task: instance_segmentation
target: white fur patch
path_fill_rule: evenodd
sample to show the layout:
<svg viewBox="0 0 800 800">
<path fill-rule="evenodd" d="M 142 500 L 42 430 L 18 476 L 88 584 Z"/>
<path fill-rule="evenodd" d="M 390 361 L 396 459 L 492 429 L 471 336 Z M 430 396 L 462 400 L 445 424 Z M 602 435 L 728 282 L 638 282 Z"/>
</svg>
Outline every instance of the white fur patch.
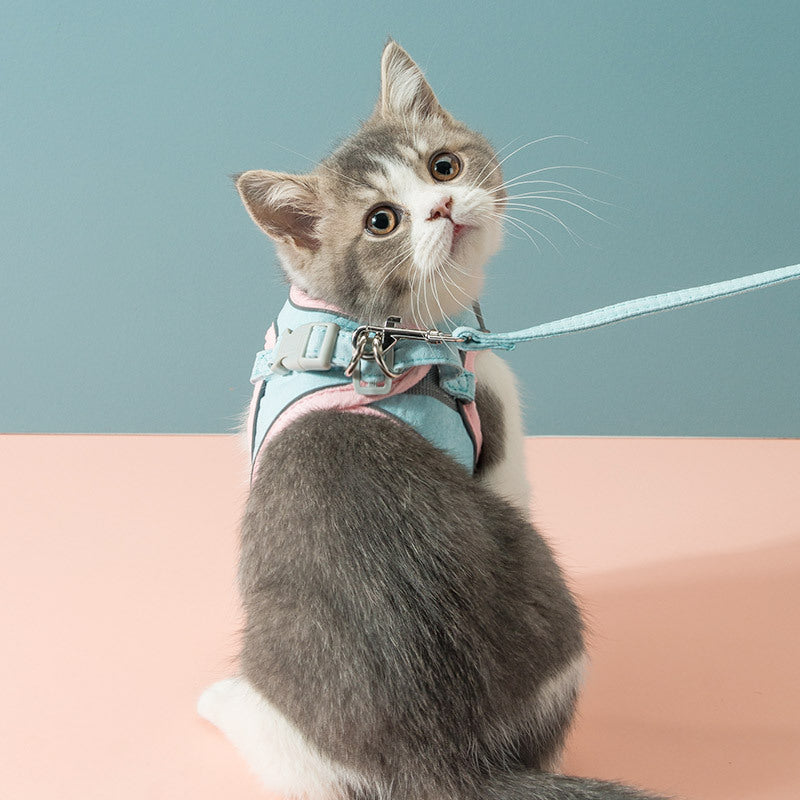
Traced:
<svg viewBox="0 0 800 800">
<path fill-rule="evenodd" d="M 420 75 L 411 70 L 395 70 L 390 74 L 386 95 L 386 101 L 388 109 L 397 114 L 409 113 L 423 86 Z"/>
<path fill-rule="evenodd" d="M 447 318 L 471 307 L 473 299 L 479 296 L 483 283 L 483 268 L 487 260 L 499 247 L 502 231 L 492 215 L 492 197 L 488 192 L 457 182 L 437 184 L 424 180 L 412 165 L 418 158 L 416 154 L 411 164 L 385 156 L 379 160 L 386 173 L 370 173 L 369 180 L 383 192 L 386 201 L 399 206 L 404 212 L 404 224 L 408 225 L 414 265 L 412 307 L 408 310 L 413 321 L 422 327 L 434 327 Z M 433 209 L 449 199 L 452 221 L 442 217 L 431 219 Z M 453 248 L 454 223 L 470 226 Z"/>
<path fill-rule="evenodd" d="M 345 797 L 344 784 L 358 785 L 357 778 L 319 753 L 291 723 L 255 690 L 244 677 L 236 677 L 221 681 L 206 689 L 199 699 L 197 708 L 200 715 L 219 728 L 243 756 L 252 770 L 267 789 L 289 798 L 301 798 L 305 800 L 338 800 Z"/>
<path fill-rule="evenodd" d="M 527 480 L 524 446 L 524 433 L 521 407 L 516 378 L 508 364 L 492 351 L 482 351 L 476 356 L 475 371 L 477 383 L 484 385 L 498 397 L 502 405 L 504 421 L 504 431 L 503 456 L 501 461 L 486 470 L 481 476 L 481 480 L 495 492 L 515 505 L 527 515 L 529 507 L 530 493 L 530 486 Z"/>
<path fill-rule="evenodd" d="M 550 726 L 560 729 L 564 723 L 564 717 L 571 711 L 571 706 L 583 683 L 588 661 L 587 656 L 583 653 L 570 662 L 557 674 L 546 681 L 539 690 L 536 697 L 535 718 L 537 727 L 546 729 Z M 558 772 L 562 753 L 558 753 L 553 756 L 550 763 L 543 766 L 547 771 Z"/>
<path fill-rule="evenodd" d="M 583 653 L 571 661 L 558 673 L 543 683 L 537 694 L 537 714 L 543 719 L 547 719 L 562 716 L 565 706 L 572 702 L 582 685 L 587 666 L 587 657 Z"/>
</svg>

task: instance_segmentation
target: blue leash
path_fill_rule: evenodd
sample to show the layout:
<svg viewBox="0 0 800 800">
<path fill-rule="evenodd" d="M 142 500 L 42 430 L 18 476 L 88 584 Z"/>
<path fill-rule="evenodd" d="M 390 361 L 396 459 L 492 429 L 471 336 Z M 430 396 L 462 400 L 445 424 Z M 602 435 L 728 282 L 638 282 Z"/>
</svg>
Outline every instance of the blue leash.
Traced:
<svg viewBox="0 0 800 800">
<path fill-rule="evenodd" d="M 459 327 L 450 334 L 460 340 L 457 348 L 465 350 L 497 349 L 512 350 L 517 344 L 538 339 L 600 327 L 620 321 L 658 312 L 692 305 L 769 286 L 800 277 L 800 264 L 798 264 L 697 287 L 683 289 L 626 301 L 517 331 L 493 334 L 466 326 Z"/>
<path fill-rule="evenodd" d="M 468 326 L 458 326 L 451 334 L 439 331 L 400 328 L 400 317 L 389 317 L 384 325 L 361 325 L 353 329 L 354 323 L 343 318 L 302 324 L 293 329 L 284 329 L 274 346 L 257 354 L 251 379 L 254 383 L 291 372 L 328 371 L 334 366 L 344 368 L 346 377 L 352 377 L 355 391 L 361 394 L 380 395 L 389 393 L 392 380 L 411 367 L 423 364 L 438 364 L 443 387 L 451 396 L 468 401 L 474 396 L 474 375 L 464 369 L 457 351 L 495 349 L 512 350 L 520 343 L 590 329 L 649 314 L 692 305 L 769 286 L 800 277 L 800 263 L 711 284 L 638 298 L 517 331 L 494 334 Z M 443 345 L 445 349 L 434 355 L 432 344 Z M 407 340 L 399 352 L 394 348 L 399 340 Z"/>
</svg>

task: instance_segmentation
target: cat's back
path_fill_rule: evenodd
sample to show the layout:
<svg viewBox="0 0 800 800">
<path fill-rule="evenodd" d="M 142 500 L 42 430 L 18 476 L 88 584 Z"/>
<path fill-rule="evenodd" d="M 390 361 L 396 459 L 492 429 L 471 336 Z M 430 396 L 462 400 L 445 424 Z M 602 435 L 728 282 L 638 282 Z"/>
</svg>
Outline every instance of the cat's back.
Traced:
<svg viewBox="0 0 800 800">
<path fill-rule="evenodd" d="M 362 770 L 376 759 L 418 760 L 421 737 L 448 758 L 468 761 L 482 732 L 500 725 L 535 695 L 541 684 L 582 652 L 580 616 L 546 545 L 515 508 L 482 487 L 466 470 L 410 428 L 385 418 L 332 411 L 309 413 L 268 443 L 254 483 L 243 523 L 240 577 L 247 622 L 242 662 L 247 679 L 331 755 Z"/>
</svg>

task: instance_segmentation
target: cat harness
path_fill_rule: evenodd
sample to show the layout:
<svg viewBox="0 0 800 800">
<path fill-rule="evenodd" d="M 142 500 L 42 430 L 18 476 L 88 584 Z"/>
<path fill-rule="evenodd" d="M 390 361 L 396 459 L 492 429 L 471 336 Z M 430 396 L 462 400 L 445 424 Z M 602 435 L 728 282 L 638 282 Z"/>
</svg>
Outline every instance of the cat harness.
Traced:
<svg viewBox="0 0 800 800">
<path fill-rule="evenodd" d="M 464 352 L 453 337 L 435 331 L 362 325 L 358 320 L 292 286 L 289 297 L 265 337 L 265 348 L 257 354 L 251 377 L 254 388 L 248 419 L 248 430 L 251 453 L 251 476 L 255 475 L 260 457 L 267 443 L 294 421 L 312 411 L 332 409 L 384 417 L 409 426 L 472 473 L 481 451 L 481 428 L 475 401 L 474 351 Z M 454 320 L 459 326 L 482 324 L 478 307 L 475 311 L 459 314 Z M 397 326 L 400 319 L 391 317 L 387 324 Z"/>
</svg>

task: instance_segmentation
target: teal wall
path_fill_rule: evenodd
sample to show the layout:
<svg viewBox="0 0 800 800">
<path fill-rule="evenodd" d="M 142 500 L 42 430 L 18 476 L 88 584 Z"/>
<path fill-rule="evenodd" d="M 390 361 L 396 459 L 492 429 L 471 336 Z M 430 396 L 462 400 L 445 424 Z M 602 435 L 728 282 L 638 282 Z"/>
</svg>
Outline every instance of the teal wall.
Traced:
<svg viewBox="0 0 800 800">
<path fill-rule="evenodd" d="M 522 2 L 491 4 L 228 2 L 220 3 L 4 2 L 0 18 L 0 430 L 11 432 L 213 432 L 229 430 L 248 397 L 250 363 L 283 293 L 270 244 L 243 211 L 227 175 L 249 168 L 305 170 L 320 157 L 370 111 L 377 93 L 379 52 L 389 33 L 423 66 L 441 100 L 454 114 L 486 133 L 497 146 L 563 133 L 585 141 L 556 140 L 527 148 L 505 163 L 507 176 L 553 165 L 586 165 L 611 175 L 566 169 L 559 177 L 612 204 L 592 207 L 607 224 L 563 205 L 564 220 L 590 244 L 575 244 L 558 224 L 538 219 L 560 254 L 542 240 L 540 254 L 525 238 L 512 238 L 493 264 L 484 306 L 491 329 L 508 330 L 641 295 L 800 262 L 800 3 L 790 2 Z M 523 380 L 529 434 L 800 436 L 800 281 L 734 299 L 522 347 L 509 356 Z"/>
</svg>

